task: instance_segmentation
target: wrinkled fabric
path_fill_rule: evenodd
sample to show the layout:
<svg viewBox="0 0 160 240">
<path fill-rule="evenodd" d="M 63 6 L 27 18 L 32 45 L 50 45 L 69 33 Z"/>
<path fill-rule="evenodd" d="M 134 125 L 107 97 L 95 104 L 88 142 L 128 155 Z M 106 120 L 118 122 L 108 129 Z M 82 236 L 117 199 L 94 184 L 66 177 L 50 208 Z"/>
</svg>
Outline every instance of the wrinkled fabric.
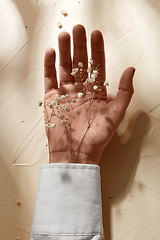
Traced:
<svg viewBox="0 0 160 240">
<path fill-rule="evenodd" d="M 39 181 L 32 224 L 30 240 L 92 240 L 100 240 L 104 239 L 103 236 L 102 211 L 101 194 L 100 169 L 99 165 L 83 164 L 54 163 L 41 166 Z"/>
</svg>

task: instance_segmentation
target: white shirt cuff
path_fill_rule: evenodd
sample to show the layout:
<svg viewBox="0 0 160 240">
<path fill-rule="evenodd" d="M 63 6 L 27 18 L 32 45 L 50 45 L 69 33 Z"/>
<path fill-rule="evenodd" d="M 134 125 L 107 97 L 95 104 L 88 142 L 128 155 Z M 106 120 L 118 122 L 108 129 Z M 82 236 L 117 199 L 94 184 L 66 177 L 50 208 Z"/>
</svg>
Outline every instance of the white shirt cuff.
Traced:
<svg viewBox="0 0 160 240">
<path fill-rule="evenodd" d="M 32 223 L 31 236 L 30 240 L 77 240 L 88 240 L 92 239 L 97 240 L 103 239 L 102 209 L 101 196 L 101 191 L 100 168 L 98 165 L 84 164 L 56 163 L 41 165 L 41 167 L 37 195 L 36 199 L 33 219 Z"/>
</svg>

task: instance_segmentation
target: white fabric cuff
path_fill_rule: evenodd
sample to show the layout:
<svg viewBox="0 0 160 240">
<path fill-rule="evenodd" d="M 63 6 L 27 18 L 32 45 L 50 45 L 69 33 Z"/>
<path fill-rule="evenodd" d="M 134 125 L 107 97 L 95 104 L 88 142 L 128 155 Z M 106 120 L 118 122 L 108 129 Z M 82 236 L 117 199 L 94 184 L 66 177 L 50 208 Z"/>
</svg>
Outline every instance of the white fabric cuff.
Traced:
<svg viewBox="0 0 160 240">
<path fill-rule="evenodd" d="M 84 164 L 52 163 L 52 164 L 41 165 L 38 189 L 36 199 L 33 219 L 32 223 L 31 236 L 30 240 L 80 240 L 84 239 L 88 240 L 92 239 L 97 240 L 103 239 L 102 209 L 101 198 L 101 192 L 100 169 L 99 165 Z"/>
</svg>

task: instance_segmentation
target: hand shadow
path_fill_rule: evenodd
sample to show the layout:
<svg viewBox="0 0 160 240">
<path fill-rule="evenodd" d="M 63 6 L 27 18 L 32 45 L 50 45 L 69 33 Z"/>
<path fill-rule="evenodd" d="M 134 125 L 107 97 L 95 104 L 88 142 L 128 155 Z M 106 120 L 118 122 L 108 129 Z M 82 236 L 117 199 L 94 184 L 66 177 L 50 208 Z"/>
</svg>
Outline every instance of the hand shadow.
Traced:
<svg viewBox="0 0 160 240">
<path fill-rule="evenodd" d="M 101 170 L 102 192 L 102 202 L 103 222 L 105 239 L 111 240 L 111 216 L 110 218 L 111 204 L 112 202 L 116 203 L 122 201 L 126 196 L 133 183 L 133 179 L 137 168 L 139 163 L 142 146 L 143 140 L 148 130 L 150 122 L 149 116 L 143 112 L 138 112 L 133 116 L 132 120 L 129 124 L 128 129 L 127 129 L 130 134 L 130 136 L 126 143 L 121 143 L 121 138 L 116 132 L 114 136 L 109 144 L 104 151 L 101 158 L 100 166 Z"/>
</svg>

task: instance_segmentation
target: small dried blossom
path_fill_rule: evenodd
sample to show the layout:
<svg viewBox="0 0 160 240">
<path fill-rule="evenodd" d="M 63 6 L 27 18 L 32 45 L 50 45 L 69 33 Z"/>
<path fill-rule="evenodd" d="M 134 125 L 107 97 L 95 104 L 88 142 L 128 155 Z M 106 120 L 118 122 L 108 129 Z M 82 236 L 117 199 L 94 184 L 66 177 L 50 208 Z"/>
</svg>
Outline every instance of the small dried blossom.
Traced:
<svg viewBox="0 0 160 240">
<path fill-rule="evenodd" d="M 61 99 L 63 100 L 67 97 L 65 95 L 61 95 Z"/>
<path fill-rule="evenodd" d="M 92 76 L 92 77 L 88 79 L 89 84 L 90 83 L 94 83 L 95 81 L 95 77 Z"/>
<path fill-rule="evenodd" d="M 69 94 L 64 95 L 67 97 L 65 98 L 69 98 Z"/>
<path fill-rule="evenodd" d="M 63 112 L 67 110 L 67 107 L 65 105 L 61 105 L 61 111 Z"/>
<path fill-rule="evenodd" d="M 93 88 L 94 90 L 98 90 L 98 86 L 95 85 Z"/>
<path fill-rule="evenodd" d="M 61 97 L 57 94 L 56 93 L 55 98 L 56 102 L 59 103 L 61 99 Z"/>
<path fill-rule="evenodd" d="M 42 101 L 38 101 L 38 106 L 42 106 L 43 102 L 42 104 Z"/>
<path fill-rule="evenodd" d="M 48 127 L 50 127 L 55 128 L 56 126 L 56 124 L 48 122 L 46 122 L 45 126 Z"/>
<path fill-rule="evenodd" d="M 56 102 L 55 101 L 51 101 L 53 102 L 49 103 L 49 107 L 52 108 L 56 105 Z"/>
<path fill-rule="evenodd" d="M 73 104 L 74 103 L 76 102 L 76 99 L 73 99 L 71 100 Z"/>
<path fill-rule="evenodd" d="M 76 76 L 76 72 L 71 72 L 71 74 L 73 77 Z"/>
<path fill-rule="evenodd" d="M 83 63 L 82 62 L 78 62 L 78 67 L 82 68 L 83 67 Z"/>
<path fill-rule="evenodd" d="M 93 61 L 91 57 L 90 60 L 88 62 L 91 66 L 93 63 Z"/>
<path fill-rule="evenodd" d="M 87 68 L 87 73 L 90 73 L 92 70 L 92 68 L 90 67 Z"/>
<path fill-rule="evenodd" d="M 61 13 L 66 17 L 68 14 L 66 10 L 61 10 Z"/>
<path fill-rule="evenodd" d="M 106 80 L 103 85 L 105 86 L 109 86 L 109 82 Z"/>
<path fill-rule="evenodd" d="M 65 120 L 63 120 L 61 121 L 62 125 L 66 125 L 67 121 Z"/>
<path fill-rule="evenodd" d="M 82 98 L 84 94 L 81 92 L 78 93 L 78 98 Z"/>
<path fill-rule="evenodd" d="M 60 28 L 62 28 L 62 24 L 59 22 L 57 22 L 57 26 Z"/>
<path fill-rule="evenodd" d="M 50 116 L 53 117 L 57 116 L 56 115 L 55 111 L 54 111 L 52 112 L 51 112 Z"/>
<path fill-rule="evenodd" d="M 60 114 L 58 117 L 61 119 L 65 118 L 64 117 L 64 115 Z"/>
</svg>

